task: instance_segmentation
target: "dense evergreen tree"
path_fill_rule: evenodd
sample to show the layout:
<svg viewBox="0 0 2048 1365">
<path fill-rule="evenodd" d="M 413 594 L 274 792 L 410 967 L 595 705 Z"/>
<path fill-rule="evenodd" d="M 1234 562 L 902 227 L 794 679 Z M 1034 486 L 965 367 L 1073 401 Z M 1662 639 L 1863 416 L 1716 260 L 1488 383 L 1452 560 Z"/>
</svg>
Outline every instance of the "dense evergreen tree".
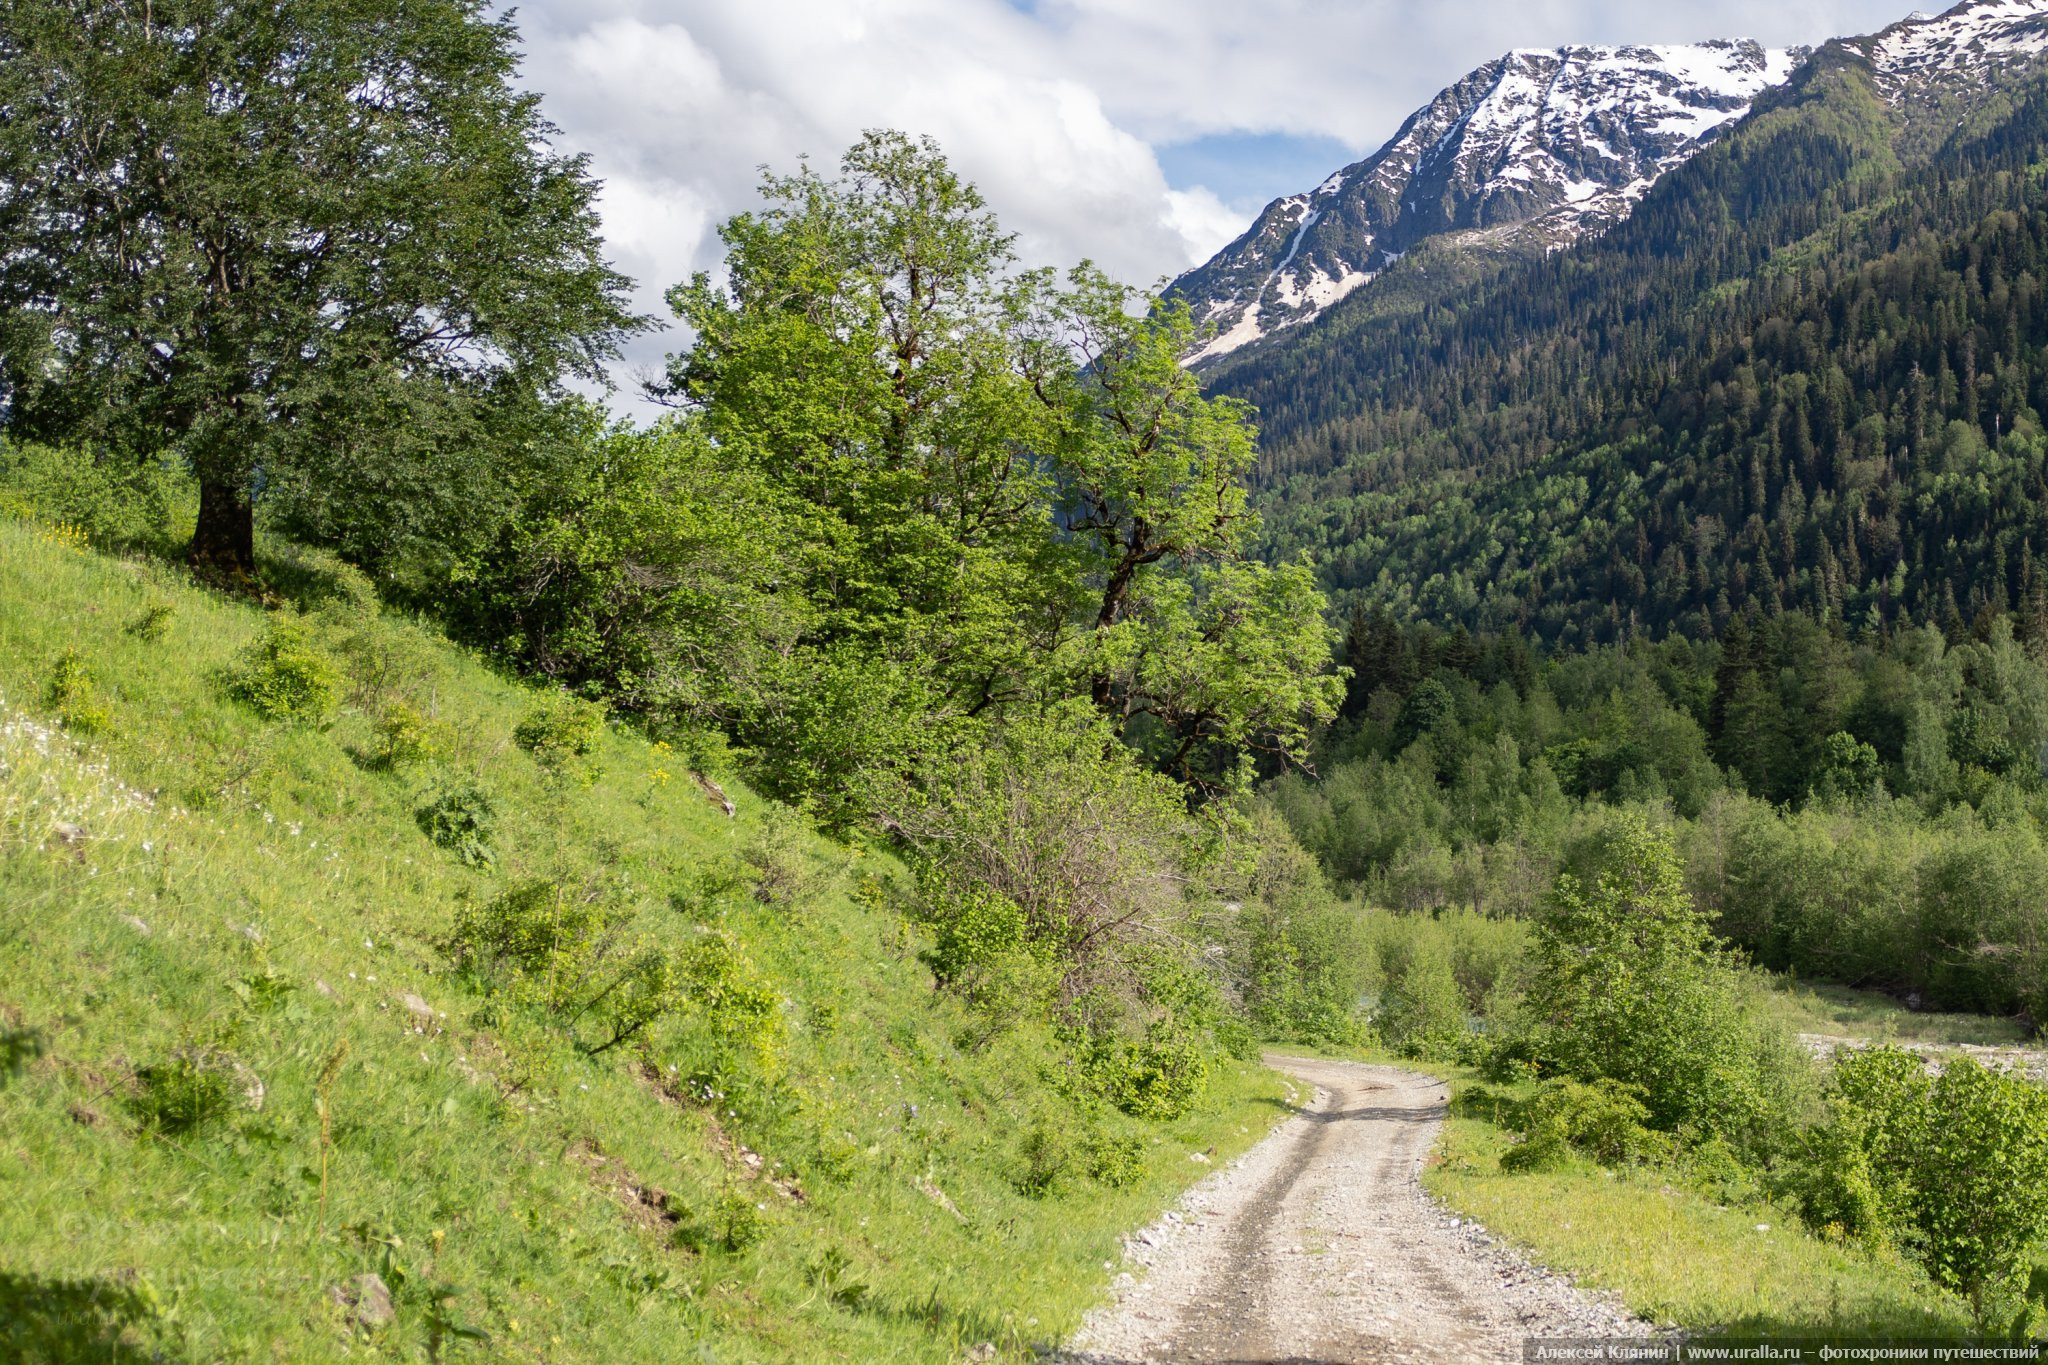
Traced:
<svg viewBox="0 0 2048 1365">
<path fill-rule="evenodd" d="M 1341 606 L 1380 602 L 1402 613 L 1575 644 L 1671 631 L 1709 639 L 1747 607 L 1881 628 L 1932 620 L 1955 638 L 1989 616 L 2045 600 L 2031 564 L 2048 534 L 2048 438 L 2039 415 L 2048 401 L 2048 199 L 2029 170 L 2048 137 L 2048 96 L 2038 82 L 1906 118 L 1877 97 L 1857 60 L 1836 51 L 1723 139 L 1662 180 L 1627 223 L 1570 251 L 1502 272 L 1454 297 L 1395 316 L 1358 302 L 1222 371 L 1214 385 L 1256 403 L 1268 438 L 1260 477 L 1272 553 L 1314 552 Z"/>
</svg>

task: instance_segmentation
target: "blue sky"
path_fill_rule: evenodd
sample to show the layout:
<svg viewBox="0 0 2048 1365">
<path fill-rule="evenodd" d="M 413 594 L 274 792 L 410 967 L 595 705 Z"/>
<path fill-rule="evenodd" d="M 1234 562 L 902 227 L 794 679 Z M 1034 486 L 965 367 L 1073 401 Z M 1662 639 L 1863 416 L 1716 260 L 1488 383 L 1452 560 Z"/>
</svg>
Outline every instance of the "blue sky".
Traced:
<svg viewBox="0 0 2048 1365">
<path fill-rule="evenodd" d="M 760 165 L 790 171 L 802 154 L 826 166 L 867 127 L 932 134 L 1011 228 L 1027 264 L 1063 265 L 1086 256 L 1133 283 L 1150 284 L 1199 263 L 1239 233 L 1272 197 L 1303 190 L 1385 142 L 1409 113 L 1475 67 L 1511 48 L 1585 42 L 1677 42 L 1750 36 L 1779 47 L 1879 29 L 1913 9 L 1913 0 L 1489 0 L 744 0 L 525 0 L 517 14 L 529 57 L 523 75 L 570 148 L 587 153 L 605 187 L 601 208 L 614 261 L 639 281 L 641 307 L 662 314 L 661 292 L 694 271 L 719 269 L 718 222 L 754 204 Z M 620 378 L 649 371 L 688 340 L 672 331 L 640 340 Z"/>
<path fill-rule="evenodd" d="M 1295 193 L 1321 182 L 1330 172 L 1359 158 L 1359 151 L 1341 140 L 1322 134 L 1236 131 L 1210 134 L 1180 142 L 1161 143 L 1153 149 L 1168 186 L 1183 191 L 1204 186 L 1233 208 L 1253 211 L 1286 194 Z"/>
</svg>

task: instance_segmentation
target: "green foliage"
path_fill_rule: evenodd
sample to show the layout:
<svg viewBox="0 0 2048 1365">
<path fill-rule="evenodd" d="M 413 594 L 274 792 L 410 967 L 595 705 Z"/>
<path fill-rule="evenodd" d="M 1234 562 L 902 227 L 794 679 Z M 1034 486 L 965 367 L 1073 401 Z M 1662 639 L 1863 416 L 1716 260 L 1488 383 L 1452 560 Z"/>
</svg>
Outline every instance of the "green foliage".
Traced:
<svg viewBox="0 0 2048 1365">
<path fill-rule="evenodd" d="M 1914 1183 L 1912 1173 L 1927 1145 L 1932 1080 L 1920 1059 L 1899 1049 L 1875 1048 L 1837 1056 L 1827 1096 L 1827 1119 L 1807 1134 L 1808 1152 L 1796 1178 L 1805 1218 L 1814 1226 L 1880 1245 L 1910 1232 Z"/>
<path fill-rule="evenodd" d="M 398 771 L 441 760 L 446 756 L 447 741 L 443 730 L 414 707 L 404 701 L 394 701 L 385 706 L 376 723 L 375 744 L 369 757 L 372 766 L 388 771 Z"/>
<path fill-rule="evenodd" d="M 464 865 L 479 868 L 491 867 L 496 860 L 499 814 L 497 799 L 481 782 L 471 779 L 456 779 L 431 788 L 412 812 L 417 827 L 434 844 L 455 854 Z"/>
<path fill-rule="evenodd" d="M 495 539 L 482 544 L 454 570 L 464 585 L 447 611 L 460 630 L 541 676 L 601 690 L 611 707 L 667 725 L 691 725 L 708 738 L 714 725 L 770 707 L 787 677 L 780 662 L 812 616 L 803 599 L 778 588 L 798 567 L 797 519 L 784 508 L 764 475 L 720 455 L 700 420 L 669 420 L 647 430 L 601 426 L 595 411 L 553 443 L 548 460 L 522 483 L 520 501 Z"/>
<path fill-rule="evenodd" d="M 716 1252 L 741 1256 L 761 1243 L 771 1232 L 772 1224 L 763 1205 L 742 1187 L 728 1183 L 699 1214 L 680 1221 L 674 1235 L 677 1243 L 699 1253 Z"/>
<path fill-rule="evenodd" d="M 2026 1292 L 2033 1253 L 2048 1234 L 2048 1093 L 2019 1077 L 1991 1070 L 1968 1058 L 1954 1058 L 1933 1078 L 1914 1055 L 1891 1049 L 1875 1049 L 1839 1058 L 1830 1094 L 1830 1120 L 1816 1135 L 1806 1192 L 1808 1220 L 1867 1237 L 1899 1239 L 1937 1281 L 1968 1296 L 1981 1322 L 2000 1304 L 2009 1304 Z"/>
<path fill-rule="evenodd" d="M 75 649 L 67 649 L 53 664 L 44 689 L 44 704 L 71 731 L 88 736 L 103 733 L 113 724 L 111 712 L 99 695 L 97 681 L 82 655 Z"/>
<path fill-rule="evenodd" d="M 173 1137 L 199 1132 L 223 1118 L 236 1107 L 240 1064 L 232 1054 L 215 1048 L 180 1047 L 164 1060 L 137 1068 L 131 1109 L 140 1124 Z"/>
<path fill-rule="evenodd" d="M 1086 1144 L 1087 1169 L 1091 1178 L 1108 1187 L 1123 1188 L 1136 1184 L 1144 1172 L 1144 1147 L 1136 1137 L 1120 1137 L 1098 1132 Z"/>
<path fill-rule="evenodd" d="M 940 986 L 953 990 L 976 1007 L 994 1029 L 1044 1017 L 1055 999 L 1066 967 L 1042 941 L 1033 942 L 1023 909 L 1003 895 L 981 887 L 954 894 L 942 891 L 927 900 L 924 911 L 936 930 L 936 943 L 926 958 Z"/>
<path fill-rule="evenodd" d="M 1338 1046 L 1362 1044 L 1371 1033 L 1361 1003 L 1374 963 L 1357 914 L 1336 901 L 1321 870 L 1270 808 L 1261 804 L 1250 811 L 1244 886 L 1234 888 L 1241 945 L 1235 969 L 1236 985 L 1252 1026 L 1272 1040 Z"/>
<path fill-rule="evenodd" d="M 552 881 L 529 878 L 480 905 L 465 905 L 459 910 L 448 948 L 457 965 L 486 981 L 501 974 L 536 985 L 544 1002 L 557 1009 L 580 996 L 601 956 L 611 945 L 619 919 L 615 908 L 570 893 Z"/>
<path fill-rule="evenodd" d="M 602 706 L 565 694 L 553 693 L 541 700 L 520 722 L 513 732 L 514 742 L 546 770 L 564 774 L 580 760 L 588 759 L 596 750 L 605 732 L 605 716 Z"/>
<path fill-rule="evenodd" d="M 316 726 L 328 719 L 338 700 L 341 678 L 339 668 L 330 654 L 316 643 L 311 628 L 300 618 L 288 616 L 275 621 L 262 637 L 242 653 L 225 677 L 226 693 L 269 721 Z"/>
<path fill-rule="evenodd" d="M 155 10 L 39 3 L 19 8 L 0 42 L 0 101 L 13 112 L 0 145 L 0 180 L 21 187 L 0 236 L 7 271 L 0 350 L 10 429 L 148 461 L 174 451 L 201 484 L 195 559 L 246 574 L 253 566 L 250 520 L 255 471 L 309 523 L 373 556 L 450 526 L 489 501 L 491 456 L 516 448 L 521 422 L 565 369 L 590 376 L 635 322 L 622 306 L 627 282 L 603 263 L 592 205 L 596 190 L 580 159 L 553 153 L 537 99 L 516 89 L 512 24 L 467 1 L 327 0 L 259 13 L 205 0 Z M 81 126 L 108 130 L 83 143 L 62 134 Z M 404 97 L 387 97 L 391 72 L 403 72 Z"/>
<path fill-rule="evenodd" d="M 1881 760 L 1875 748 L 1846 732 L 1837 731 L 1825 740 L 1817 771 L 1811 780 L 1810 790 L 1815 799 L 1848 798 L 1867 798 L 1881 789 L 1882 779 Z"/>
<path fill-rule="evenodd" d="M 1560 1072 L 1585 1081 L 1610 1080 L 1637 1088 L 1655 1126 L 1750 1139 L 1775 1122 L 1776 1082 L 1766 1028 L 1743 1007 L 1732 969 L 1688 893 L 1671 839 L 1638 821 L 1624 819 L 1596 852 L 1590 884 L 1572 873 L 1561 874 L 1534 943 L 1529 1010 L 1543 1053 Z"/>
<path fill-rule="evenodd" d="M 1015 1182 L 1019 1191 L 1033 1198 L 1045 1198 L 1053 1193 L 1075 1159 L 1074 1147 L 1063 1126 L 1042 1119 L 1027 1131 L 1019 1144 L 1018 1155 L 1019 1169 Z"/>
<path fill-rule="evenodd" d="M 749 1062 L 758 1075 L 774 1077 L 781 1067 L 785 1033 L 782 1018 L 782 999 L 729 935 L 700 932 L 679 951 L 675 972 L 679 988 L 689 1005 L 720 1044 L 723 1059 Z"/>
<path fill-rule="evenodd" d="M 1213 867 L 1213 854 L 1203 826 L 1189 816 L 1178 784 L 1141 766 L 1115 739 L 1111 727 L 1081 703 L 1070 703 L 1041 717 L 1018 717 L 989 744 L 938 759 L 918 781 L 880 787 L 873 798 L 921 861 L 920 879 L 928 899 L 951 907 L 988 894 L 1008 901 L 1023 916 L 1024 942 L 1044 946 L 1075 972 L 1086 971 L 1094 960 L 1114 961 L 1126 946 L 1185 917 L 1184 884 Z"/>
<path fill-rule="evenodd" d="M 167 636 L 176 613 L 174 605 L 169 600 L 151 600 L 136 617 L 132 619 L 126 628 L 129 634 L 146 643 L 161 643 Z"/>
<path fill-rule="evenodd" d="M 1161 1121 L 1181 1118 L 1198 1102 L 1230 1040 L 1232 1017 L 1212 978 L 1200 967 L 1161 951 L 1132 958 L 1133 979 L 1120 992 L 1104 984 L 1070 1004 L 1060 1018 L 1057 1035 L 1067 1049 L 1083 1089 L 1132 1117 Z"/>
<path fill-rule="evenodd" d="M 1919 994 L 1927 1006 L 2042 1018 L 2044 896 L 2048 896 L 2048 852 L 2032 819 L 1990 821 L 1962 810 L 1931 821 L 1901 802 L 1787 813 L 1746 801 L 1718 804 L 1688 837 L 1698 851 L 1690 876 L 1703 902 L 1716 908 L 1721 929 L 1771 969 Z"/>
<path fill-rule="evenodd" d="M 49 526 L 72 527 L 85 544 L 119 550 L 162 549 L 180 512 L 189 504 L 191 489 L 181 473 L 157 458 L 126 459 L 98 456 L 88 451 L 17 440 L 0 443 L 0 515 L 17 514 Z"/>
<path fill-rule="evenodd" d="M 1519 1109 L 1514 1121 L 1525 1139 L 1501 1157 L 1502 1170 L 1554 1170 L 1573 1149 L 1608 1167 L 1647 1161 L 1666 1153 L 1669 1144 L 1648 1126 L 1651 1116 L 1638 1087 L 1603 1078 L 1589 1084 L 1569 1079 L 1550 1080 Z"/>
<path fill-rule="evenodd" d="M 1469 1004 L 1454 975 L 1448 950 L 1434 935 L 1414 940 L 1404 958 L 1385 965 L 1386 984 L 1378 1024 L 1388 1041 L 1406 1055 L 1435 1060 L 1465 1060 L 1474 1042 L 1467 1023 Z"/>
<path fill-rule="evenodd" d="M 1253 459 L 1247 410 L 1206 396 L 1178 362 L 1194 332 L 1184 305 L 1133 308 L 1145 300 L 1084 266 L 1065 278 L 1012 269 L 1011 240 L 932 144 L 877 131 L 848 150 L 836 179 L 808 170 L 764 182 L 765 210 L 726 223 L 727 280 L 700 276 L 669 296 L 697 341 L 670 364 L 669 387 L 700 411 L 695 459 L 753 495 L 746 518 L 706 517 L 715 537 L 764 531 L 756 554 L 725 553 L 741 570 L 733 610 L 780 623 L 782 649 L 745 666 L 730 707 L 734 732 L 776 793 L 815 796 L 842 813 L 866 776 L 918 767 L 1046 702 L 1085 697 L 1117 734 L 1180 779 L 1221 786 L 1246 749 L 1300 757 L 1308 730 L 1335 709 L 1320 591 L 1302 566 L 1267 567 L 1248 556 L 1244 480 Z"/>
</svg>

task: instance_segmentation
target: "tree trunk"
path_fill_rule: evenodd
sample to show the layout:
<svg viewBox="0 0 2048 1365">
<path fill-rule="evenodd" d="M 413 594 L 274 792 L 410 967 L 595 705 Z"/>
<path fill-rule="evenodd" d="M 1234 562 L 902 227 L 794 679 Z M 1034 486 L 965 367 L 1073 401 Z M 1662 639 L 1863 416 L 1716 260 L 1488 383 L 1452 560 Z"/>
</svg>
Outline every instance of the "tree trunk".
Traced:
<svg viewBox="0 0 2048 1365">
<path fill-rule="evenodd" d="M 188 561 L 195 570 L 226 578 L 246 578 L 254 572 L 252 498 L 249 490 L 238 482 L 201 479 L 200 504 L 194 533 L 188 552 Z"/>
</svg>

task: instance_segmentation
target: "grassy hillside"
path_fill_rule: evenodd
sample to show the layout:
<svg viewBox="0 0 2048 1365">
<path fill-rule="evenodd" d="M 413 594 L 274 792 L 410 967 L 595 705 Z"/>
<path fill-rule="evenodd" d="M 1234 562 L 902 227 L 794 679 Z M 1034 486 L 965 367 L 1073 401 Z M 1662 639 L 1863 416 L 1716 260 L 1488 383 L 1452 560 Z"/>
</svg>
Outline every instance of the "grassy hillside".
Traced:
<svg viewBox="0 0 2048 1365">
<path fill-rule="evenodd" d="M 12 1360 L 443 1358 L 567 1361 L 958 1360 L 986 1341 L 1007 1359 L 1064 1334 L 1105 1285 L 1120 1230 L 1145 1222 L 1184 1185 L 1251 1142 L 1278 1112 L 1274 1077 L 1249 1066 L 1215 1078 L 1205 1107 L 1179 1123 L 1140 1122 L 1063 1092 L 1044 1037 L 1018 1031 L 987 1038 L 933 986 L 887 854 L 833 844 L 724 777 L 737 814 L 728 820 L 680 755 L 620 731 L 555 776 L 512 740 L 537 698 L 420 628 L 380 614 L 349 576 L 281 562 L 271 577 L 302 608 L 311 643 L 340 663 L 342 699 L 329 724 L 274 724 L 230 697 L 224 674 L 284 614 L 197 591 L 164 565 L 100 557 L 64 534 L 0 518 L 0 1355 Z M 606 906 L 648 941 L 699 945 L 719 971 L 680 1013 L 609 1051 L 591 1020 L 566 1020 L 457 971 L 448 944 L 460 916 L 519 886 L 555 887 L 559 906 Z M 416 810 L 465 789 L 496 810 L 491 862 L 473 867 L 424 835 Z M 381 763 L 377 720 L 411 710 L 430 758 Z M 737 1033 L 706 1002 L 752 991 L 770 1007 Z M 373 1273 L 392 1291 L 394 1319 L 377 1320 Z"/>
</svg>

